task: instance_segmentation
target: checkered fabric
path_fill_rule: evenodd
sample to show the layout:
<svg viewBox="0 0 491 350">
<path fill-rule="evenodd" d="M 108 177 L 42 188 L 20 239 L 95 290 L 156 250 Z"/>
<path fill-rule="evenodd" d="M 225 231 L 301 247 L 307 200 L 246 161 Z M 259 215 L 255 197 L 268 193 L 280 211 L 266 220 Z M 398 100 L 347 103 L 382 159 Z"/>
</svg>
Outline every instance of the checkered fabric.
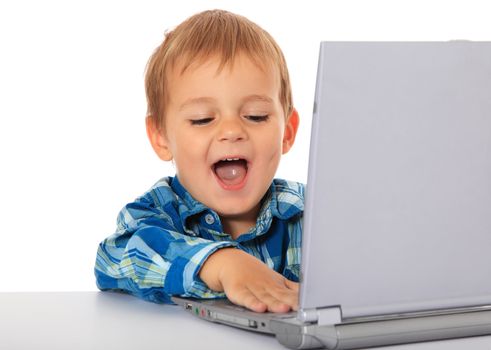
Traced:
<svg viewBox="0 0 491 350">
<path fill-rule="evenodd" d="M 304 184 L 279 179 L 275 179 L 263 199 L 261 208 L 255 227 L 235 240 L 223 231 L 219 216 L 214 211 L 192 198 L 176 177 L 166 177 L 157 182 L 150 190 L 122 209 L 118 216 L 116 232 L 100 243 L 97 255 L 95 270 L 97 285 L 101 290 L 117 290 L 129 293 L 146 300 L 161 303 L 171 303 L 170 296 L 175 295 L 200 298 L 224 298 L 224 294 L 210 290 L 197 275 L 205 260 L 218 249 L 226 247 L 236 247 L 260 259 L 273 269 L 292 281 L 298 281 L 300 272 L 302 220 L 304 205 Z"/>
</svg>

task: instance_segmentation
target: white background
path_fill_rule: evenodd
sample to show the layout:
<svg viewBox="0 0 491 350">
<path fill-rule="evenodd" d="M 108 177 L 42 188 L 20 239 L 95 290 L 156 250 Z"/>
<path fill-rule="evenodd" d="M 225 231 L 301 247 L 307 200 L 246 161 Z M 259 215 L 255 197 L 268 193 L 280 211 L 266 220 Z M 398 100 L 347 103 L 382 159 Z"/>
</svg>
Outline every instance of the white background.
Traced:
<svg viewBox="0 0 491 350">
<path fill-rule="evenodd" d="M 160 177 L 175 174 L 172 166 L 157 160 L 147 141 L 144 126 L 146 106 L 143 84 L 144 68 L 150 54 L 162 40 L 164 32 L 191 15 L 204 9 L 223 8 L 246 16 L 270 32 L 282 47 L 290 69 L 295 104 L 301 116 L 301 124 L 296 145 L 283 160 L 277 176 L 306 182 L 310 126 L 319 43 L 323 40 L 443 40 L 456 39 L 491 40 L 490 9 L 485 1 L 388 0 L 290 1 L 243 0 L 237 1 L 5 1 L 0 1 L 0 280 L 0 291 L 95 290 L 93 267 L 98 243 L 114 231 L 116 215 L 122 206 L 144 192 Z"/>
</svg>

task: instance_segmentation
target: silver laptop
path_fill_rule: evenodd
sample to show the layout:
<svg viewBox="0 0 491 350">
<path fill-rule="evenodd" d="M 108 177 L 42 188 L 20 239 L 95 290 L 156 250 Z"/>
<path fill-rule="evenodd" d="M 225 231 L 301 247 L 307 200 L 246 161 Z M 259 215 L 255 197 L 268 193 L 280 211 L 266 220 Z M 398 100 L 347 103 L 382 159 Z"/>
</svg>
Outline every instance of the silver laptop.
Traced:
<svg viewBox="0 0 491 350">
<path fill-rule="evenodd" d="M 275 334 L 280 342 L 290 348 L 312 348 L 345 349 L 487 334 L 491 334 L 491 42 L 450 41 L 444 42 L 321 42 L 313 120 L 303 237 L 299 312 L 286 314 L 257 314 L 229 304 L 225 301 L 201 301 L 173 298 L 198 317 L 251 330 Z"/>
</svg>

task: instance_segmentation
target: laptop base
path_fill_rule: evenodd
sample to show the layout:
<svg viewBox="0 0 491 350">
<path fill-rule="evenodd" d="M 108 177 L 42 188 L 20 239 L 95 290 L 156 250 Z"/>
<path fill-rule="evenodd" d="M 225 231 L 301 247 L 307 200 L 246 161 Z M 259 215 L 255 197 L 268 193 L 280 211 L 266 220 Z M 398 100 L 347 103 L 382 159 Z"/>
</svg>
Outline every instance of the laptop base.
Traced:
<svg viewBox="0 0 491 350">
<path fill-rule="evenodd" d="M 370 347 L 437 340 L 484 335 L 491 335 L 491 310 L 462 313 L 455 313 L 440 315 L 365 322 L 347 322 L 342 324 L 321 326 L 317 324 L 306 325 L 292 319 L 278 320 L 270 320 L 271 330 L 275 333 L 278 340 L 282 345 L 292 349 L 327 348 L 328 349 L 354 349 L 362 347 Z"/>
</svg>

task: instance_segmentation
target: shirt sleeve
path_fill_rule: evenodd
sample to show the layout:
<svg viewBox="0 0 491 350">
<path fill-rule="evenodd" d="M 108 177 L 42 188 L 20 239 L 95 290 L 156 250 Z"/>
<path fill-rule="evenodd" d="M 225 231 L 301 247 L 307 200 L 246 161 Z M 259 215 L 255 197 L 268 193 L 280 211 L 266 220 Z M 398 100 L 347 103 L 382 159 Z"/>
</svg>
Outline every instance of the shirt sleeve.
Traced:
<svg viewBox="0 0 491 350">
<path fill-rule="evenodd" d="M 198 276 L 199 270 L 207 258 L 218 249 L 237 245 L 233 242 L 216 242 L 188 235 L 179 230 L 180 223 L 170 214 L 146 200 L 140 200 L 126 206 L 119 214 L 116 233 L 101 242 L 98 249 L 95 270 L 96 279 L 98 288 L 102 290 L 117 290 L 126 292 L 146 300 L 161 303 L 171 303 L 170 296 L 175 295 L 187 297 L 206 298 L 214 298 L 225 297 L 224 293 L 212 291 Z"/>
</svg>

